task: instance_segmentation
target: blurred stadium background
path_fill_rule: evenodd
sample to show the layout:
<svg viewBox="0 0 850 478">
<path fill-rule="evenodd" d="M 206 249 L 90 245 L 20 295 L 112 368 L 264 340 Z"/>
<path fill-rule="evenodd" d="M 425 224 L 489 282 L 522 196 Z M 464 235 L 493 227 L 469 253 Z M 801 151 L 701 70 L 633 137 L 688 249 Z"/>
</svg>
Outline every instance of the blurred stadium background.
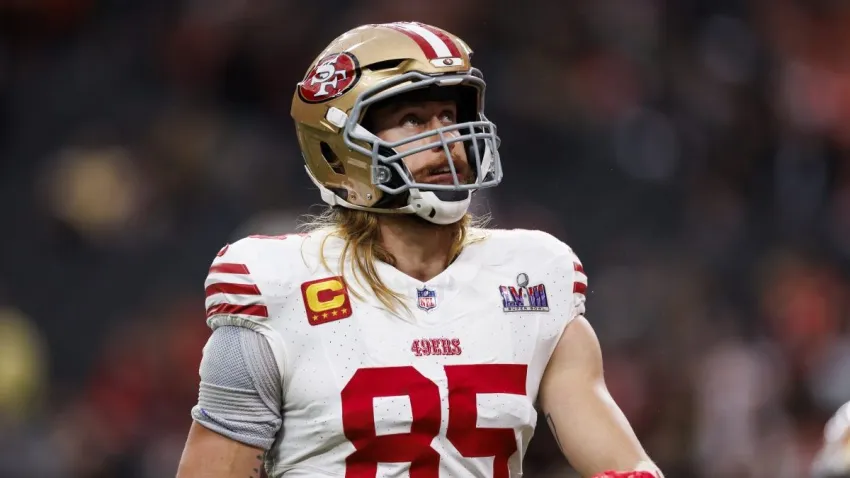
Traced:
<svg viewBox="0 0 850 478">
<path fill-rule="evenodd" d="M 0 0 L 0 300 L 0 477 L 140 478 L 173 476 L 195 401 L 201 348 L 209 333 L 204 323 L 202 283 L 210 260 L 223 244 L 250 233 L 285 233 L 320 199 L 303 172 L 288 113 L 291 94 L 313 57 L 338 33 L 362 23 L 415 19 L 440 26 L 468 40 L 488 81 L 488 114 L 500 126 L 506 179 L 500 187 L 478 198 L 478 207 L 492 212 L 496 227 L 544 228 L 573 245 L 590 275 L 589 317 L 603 341 L 609 386 L 654 458 L 671 477 L 750 478 L 804 478 L 828 416 L 850 396 L 850 346 L 847 335 L 850 277 L 850 3 L 839 0 L 331 0 L 300 2 L 287 0 Z M 526 460 L 529 477 L 561 476 L 567 468 L 542 423 Z"/>
</svg>

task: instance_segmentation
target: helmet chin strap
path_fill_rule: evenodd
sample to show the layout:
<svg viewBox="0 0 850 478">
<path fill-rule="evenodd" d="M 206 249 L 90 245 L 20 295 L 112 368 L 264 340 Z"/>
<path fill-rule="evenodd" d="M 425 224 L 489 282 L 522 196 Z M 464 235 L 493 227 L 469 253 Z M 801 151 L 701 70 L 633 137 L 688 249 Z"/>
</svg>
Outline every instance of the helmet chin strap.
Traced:
<svg viewBox="0 0 850 478">
<path fill-rule="evenodd" d="M 471 202 L 471 191 L 467 192 L 466 198 L 458 201 L 443 201 L 438 198 L 434 192 L 428 191 L 421 191 L 418 189 L 409 189 L 408 207 L 413 207 L 415 214 L 424 219 L 435 224 L 443 225 L 452 224 L 462 219 L 468 210 Z"/>
<path fill-rule="evenodd" d="M 374 208 L 356 205 L 344 200 L 336 194 L 321 184 L 305 166 L 308 176 L 319 189 L 323 201 L 332 206 L 341 206 L 351 209 L 384 214 L 415 214 L 429 222 L 440 225 L 452 224 L 462 219 L 468 210 L 471 202 L 471 191 L 467 193 L 467 197 L 463 200 L 450 202 L 442 201 L 431 191 L 421 191 L 415 188 L 408 191 L 408 204 L 403 207 L 390 209 L 382 208 Z"/>
</svg>

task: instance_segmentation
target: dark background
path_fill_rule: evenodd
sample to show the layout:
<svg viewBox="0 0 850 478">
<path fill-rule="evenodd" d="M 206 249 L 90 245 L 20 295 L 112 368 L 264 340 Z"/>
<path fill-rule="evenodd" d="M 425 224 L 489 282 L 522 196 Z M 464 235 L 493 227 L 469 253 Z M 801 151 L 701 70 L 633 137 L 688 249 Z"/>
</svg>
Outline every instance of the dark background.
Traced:
<svg viewBox="0 0 850 478">
<path fill-rule="evenodd" d="M 201 348 L 210 332 L 204 324 L 203 281 L 210 259 L 223 244 L 250 233 L 286 233 L 319 197 L 304 173 L 288 113 L 292 92 L 315 55 L 338 34 L 359 24 L 412 19 L 440 26 L 466 39 L 488 81 L 488 111 L 503 138 L 503 185 L 478 197 L 480 207 L 493 213 L 495 227 L 543 228 L 569 243 L 580 255 L 590 278 L 588 317 L 603 340 L 608 384 L 650 452 L 670 477 L 799 478 L 805 475 L 827 418 L 850 394 L 850 345 L 847 340 L 850 221 L 850 3 L 824 0 L 381 0 L 296 2 L 291 0 L 0 0 L 0 419 L 0 477 L 173 477 L 195 402 Z M 525 462 L 528 477 L 558 476 L 567 466 L 542 425 Z"/>
</svg>

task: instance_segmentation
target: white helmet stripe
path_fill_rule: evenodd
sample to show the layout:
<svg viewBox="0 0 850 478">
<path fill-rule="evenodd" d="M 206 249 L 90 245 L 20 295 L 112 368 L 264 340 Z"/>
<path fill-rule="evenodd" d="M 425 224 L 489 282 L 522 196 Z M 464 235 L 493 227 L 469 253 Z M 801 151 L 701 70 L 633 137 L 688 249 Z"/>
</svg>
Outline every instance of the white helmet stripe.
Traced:
<svg viewBox="0 0 850 478">
<path fill-rule="evenodd" d="M 402 30 L 404 33 L 411 37 L 419 43 L 423 41 L 432 49 L 437 58 L 446 58 L 453 57 L 450 47 L 444 40 L 428 29 L 414 23 L 399 22 L 388 25 L 394 28 Z"/>
</svg>

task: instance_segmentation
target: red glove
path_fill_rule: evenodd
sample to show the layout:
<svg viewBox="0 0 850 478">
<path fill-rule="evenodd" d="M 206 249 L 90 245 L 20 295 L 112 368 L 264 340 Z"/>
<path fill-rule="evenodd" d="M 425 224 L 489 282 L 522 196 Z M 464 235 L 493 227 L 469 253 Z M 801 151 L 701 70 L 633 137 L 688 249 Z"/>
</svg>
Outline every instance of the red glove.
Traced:
<svg viewBox="0 0 850 478">
<path fill-rule="evenodd" d="M 654 473 L 643 471 L 617 472 L 615 471 L 608 471 L 600 474 L 595 475 L 591 478 L 658 478 Z"/>
</svg>

